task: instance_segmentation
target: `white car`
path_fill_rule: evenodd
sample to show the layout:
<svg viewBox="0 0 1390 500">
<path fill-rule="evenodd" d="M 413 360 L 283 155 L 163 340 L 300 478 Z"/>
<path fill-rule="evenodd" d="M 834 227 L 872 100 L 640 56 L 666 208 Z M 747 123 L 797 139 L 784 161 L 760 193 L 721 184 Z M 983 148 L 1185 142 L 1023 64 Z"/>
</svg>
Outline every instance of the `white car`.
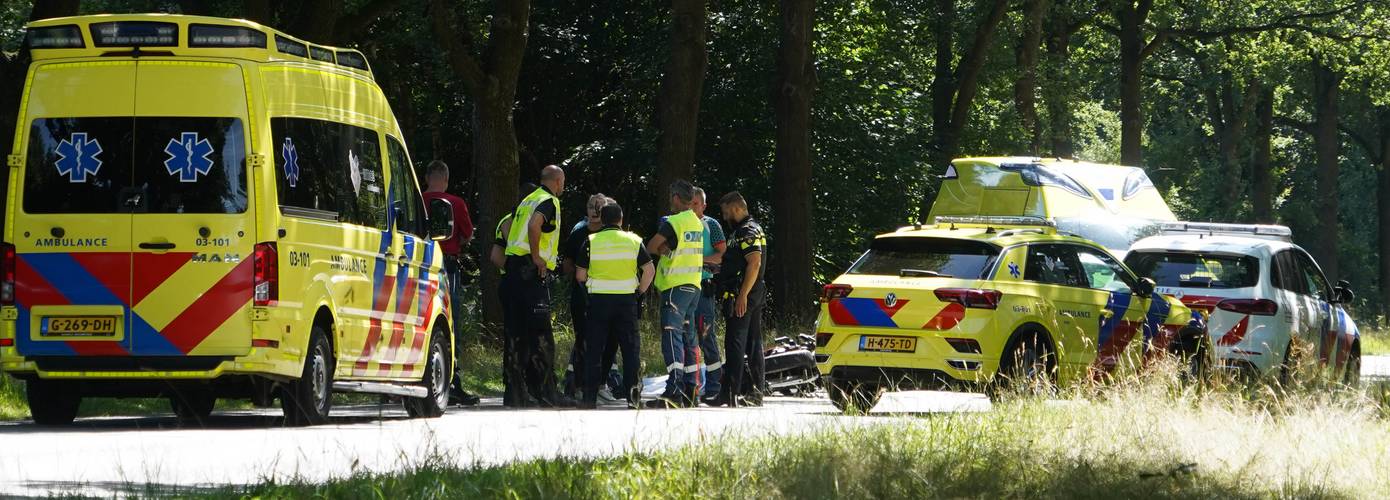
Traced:
<svg viewBox="0 0 1390 500">
<path fill-rule="evenodd" d="M 1208 312 L 1208 330 L 1218 365 L 1256 377 L 1274 376 L 1287 381 L 1288 367 L 1312 359 L 1296 359 L 1302 353 L 1308 353 L 1330 374 L 1352 385 L 1359 381 L 1361 351 L 1357 326 L 1342 305 L 1354 298 L 1345 280 L 1332 287 L 1315 261 L 1302 248 L 1290 242 L 1291 231 L 1284 226 L 1195 223 L 1165 223 L 1161 235 L 1141 239 L 1132 246 L 1124 261 L 1138 276 L 1154 279 L 1157 292 L 1174 296 L 1192 309 Z"/>
</svg>

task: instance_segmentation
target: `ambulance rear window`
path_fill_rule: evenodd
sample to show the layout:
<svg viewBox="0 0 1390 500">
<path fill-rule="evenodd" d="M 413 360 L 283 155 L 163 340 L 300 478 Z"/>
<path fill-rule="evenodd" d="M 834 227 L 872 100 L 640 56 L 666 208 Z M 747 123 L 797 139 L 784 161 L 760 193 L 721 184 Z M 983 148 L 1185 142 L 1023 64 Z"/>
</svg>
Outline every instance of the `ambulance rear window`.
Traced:
<svg viewBox="0 0 1390 500">
<path fill-rule="evenodd" d="M 244 213 L 248 204 L 245 157 L 246 151 L 242 121 L 236 118 L 184 117 L 86 117 L 36 119 L 31 126 L 24 180 L 23 208 L 26 213 L 102 214 L 107 213 Z"/>
<path fill-rule="evenodd" d="M 1138 276 L 1152 278 L 1158 286 L 1166 287 L 1226 289 L 1252 287 L 1258 283 L 1260 268 L 1256 257 L 1175 252 L 1135 251 L 1126 256 L 1126 263 Z"/>
<path fill-rule="evenodd" d="M 1000 248 L 987 242 L 946 238 L 912 237 L 888 237 L 875 239 L 869 251 L 847 270 L 848 274 L 901 276 L 906 277 L 948 277 L 974 279 L 985 277 L 992 262 L 1000 253 Z"/>
</svg>

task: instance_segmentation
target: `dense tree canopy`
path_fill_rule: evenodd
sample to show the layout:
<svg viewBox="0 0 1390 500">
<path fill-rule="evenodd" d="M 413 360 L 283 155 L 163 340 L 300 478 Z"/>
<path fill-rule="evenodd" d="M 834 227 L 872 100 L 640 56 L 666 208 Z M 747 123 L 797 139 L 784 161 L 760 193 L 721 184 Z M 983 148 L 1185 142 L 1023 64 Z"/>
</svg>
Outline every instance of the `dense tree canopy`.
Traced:
<svg viewBox="0 0 1390 500">
<path fill-rule="evenodd" d="M 577 214 L 587 194 L 601 191 L 623 202 L 637 231 L 650 234 L 664 206 L 664 180 L 687 172 L 713 196 L 740 189 L 784 247 L 773 241 L 770 250 L 780 313 L 799 313 L 813 300 L 811 284 L 830 280 L 860 253 L 872 235 L 916 220 L 932 200 L 946 161 L 952 156 L 1034 154 L 1145 166 L 1179 216 L 1195 220 L 1279 222 L 1288 225 L 1335 279 L 1349 279 L 1359 294 L 1358 316 L 1373 318 L 1390 299 L 1390 18 L 1390 0 L 839 0 L 831 2 L 752 0 L 675 1 L 369 0 L 286 2 L 223 0 L 199 2 L 91 0 L 44 5 L 43 10 L 79 9 L 82 13 L 160 11 L 247 17 L 307 38 L 359 48 L 366 53 L 399 118 L 416 161 L 443 158 L 454 168 L 454 183 L 488 225 L 520 182 L 534 181 L 540 166 L 554 162 L 568 169 L 567 214 Z M 32 12 L 22 1 L 0 5 L 0 46 L 3 50 L 0 114 L 14 116 L 24 61 L 22 26 Z M 797 16 L 810 16 L 809 40 L 798 31 Z M 802 169 L 797 148 L 809 148 L 809 168 Z"/>
</svg>

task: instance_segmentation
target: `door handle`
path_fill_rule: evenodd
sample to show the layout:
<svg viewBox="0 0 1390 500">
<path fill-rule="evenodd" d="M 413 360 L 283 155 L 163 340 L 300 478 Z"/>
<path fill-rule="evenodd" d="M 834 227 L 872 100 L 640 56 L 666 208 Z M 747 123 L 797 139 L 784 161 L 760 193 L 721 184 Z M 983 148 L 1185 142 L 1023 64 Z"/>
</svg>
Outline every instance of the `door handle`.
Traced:
<svg viewBox="0 0 1390 500">
<path fill-rule="evenodd" d="M 170 250 L 176 248 L 176 244 L 171 242 L 143 242 L 138 245 L 140 249 L 155 250 Z"/>
</svg>

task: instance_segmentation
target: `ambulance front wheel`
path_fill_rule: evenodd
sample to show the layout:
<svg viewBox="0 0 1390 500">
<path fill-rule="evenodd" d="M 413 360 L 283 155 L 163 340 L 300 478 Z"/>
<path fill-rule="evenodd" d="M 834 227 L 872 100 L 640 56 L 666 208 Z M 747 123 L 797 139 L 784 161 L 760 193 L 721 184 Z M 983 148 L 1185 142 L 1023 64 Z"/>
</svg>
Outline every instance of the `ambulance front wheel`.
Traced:
<svg viewBox="0 0 1390 500">
<path fill-rule="evenodd" d="M 322 326 L 314 325 L 307 350 L 302 376 L 296 380 L 283 385 L 281 392 L 281 404 L 287 425 L 295 426 L 318 425 L 327 422 L 332 403 L 333 368 L 333 351 L 327 339 L 328 335 Z"/>
<path fill-rule="evenodd" d="M 210 416 L 216 404 L 216 395 L 208 389 L 182 391 L 169 397 L 171 408 L 180 421 L 201 421 Z"/>
<path fill-rule="evenodd" d="M 437 329 L 432 336 L 431 345 L 423 383 L 428 390 L 427 396 L 420 398 L 404 398 L 404 406 L 408 414 L 413 418 L 436 418 L 443 415 L 448 405 L 450 380 L 453 372 L 450 360 L 449 344 L 446 339 L 446 333 L 441 329 Z"/>
<path fill-rule="evenodd" d="M 37 378 L 26 382 L 26 395 L 31 414 L 35 423 L 39 425 L 54 426 L 71 424 L 76 417 L 82 398 L 77 385 L 70 382 L 46 380 Z"/>
</svg>

